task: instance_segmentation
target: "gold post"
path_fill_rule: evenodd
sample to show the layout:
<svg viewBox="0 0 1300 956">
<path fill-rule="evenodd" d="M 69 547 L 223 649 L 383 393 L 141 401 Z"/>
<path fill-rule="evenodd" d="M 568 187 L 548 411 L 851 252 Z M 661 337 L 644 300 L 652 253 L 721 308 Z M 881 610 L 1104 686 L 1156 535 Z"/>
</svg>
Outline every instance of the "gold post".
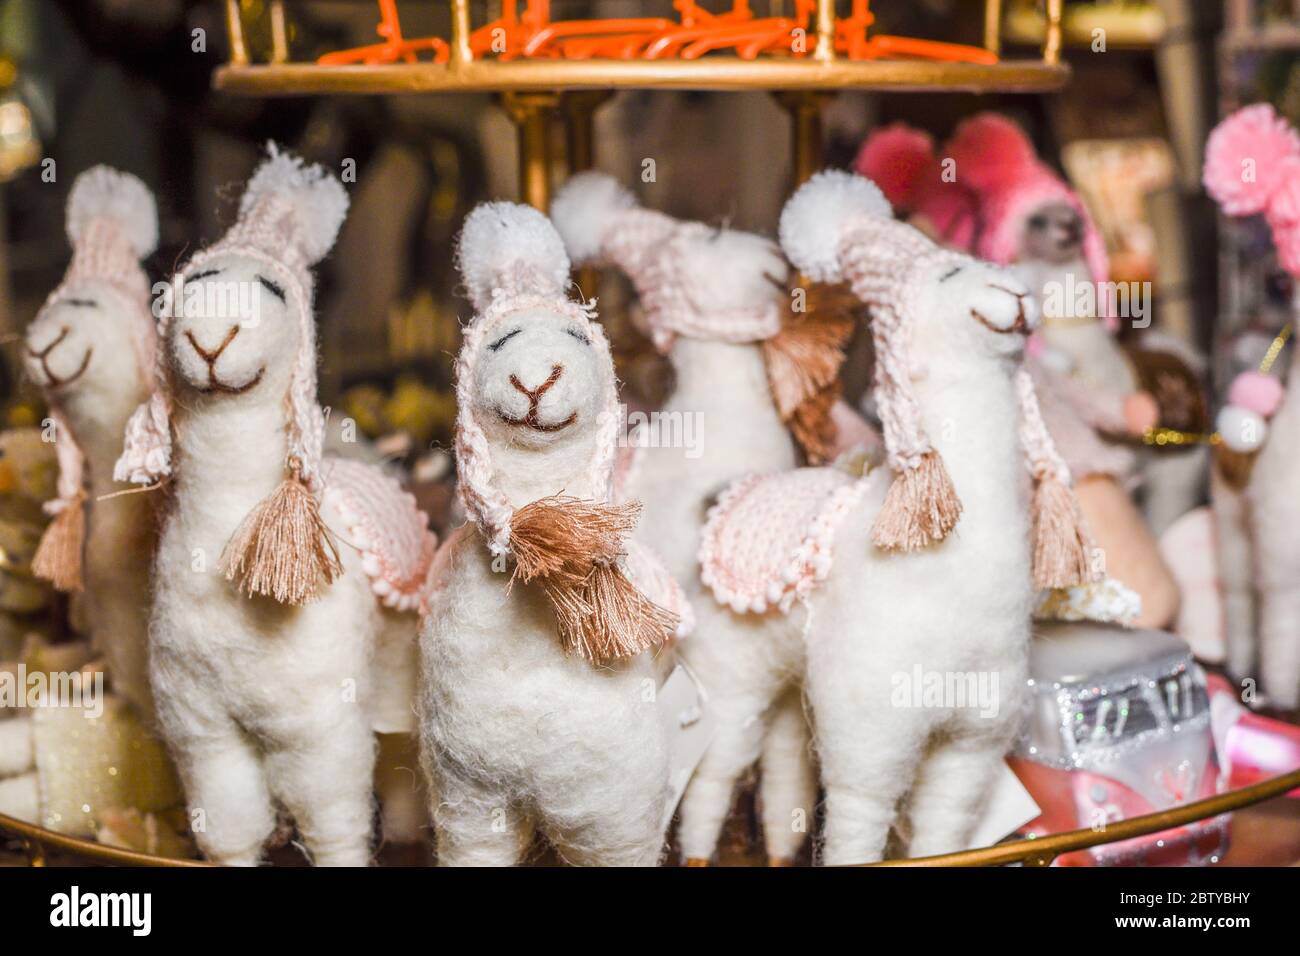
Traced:
<svg viewBox="0 0 1300 956">
<path fill-rule="evenodd" d="M 793 187 L 800 186 L 823 166 L 823 143 L 821 117 L 822 108 L 827 98 L 825 94 L 813 91 L 776 93 L 778 101 L 790 116 L 791 135 Z"/>
<path fill-rule="evenodd" d="M 238 0 L 226 0 L 226 22 L 230 48 L 231 63 L 240 66 L 248 64 L 248 54 L 244 40 Z"/>
<path fill-rule="evenodd" d="M 453 68 L 473 61 L 473 55 L 470 47 L 471 21 L 469 0 L 450 0 L 451 6 L 450 64 Z"/>
<path fill-rule="evenodd" d="M 270 7 L 270 15 L 272 46 L 271 63 L 283 63 L 288 61 L 288 51 L 287 32 L 283 0 L 271 0 Z"/>
<path fill-rule="evenodd" d="M 835 37 L 835 11 L 834 0 L 817 0 L 816 19 L 817 44 L 814 53 L 814 59 L 821 62 L 829 62 L 835 59 L 834 41 Z"/>
<path fill-rule="evenodd" d="M 1000 39 L 1002 0 L 985 0 L 984 48 L 995 54 L 1000 54 Z"/>
<path fill-rule="evenodd" d="M 1043 61 L 1049 65 L 1057 65 L 1060 61 L 1062 38 L 1062 0 L 1047 0 L 1047 24 L 1043 52 Z"/>
<path fill-rule="evenodd" d="M 546 213 L 549 206 L 550 182 L 550 170 L 548 140 L 550 116 L 559 99 L 556 93 L 519 93 L 509 92 L 502 95 L 502 104 L 516 127 L 518 138 L 519 176 L 518 192 L 521 200 Z"/>
</svg>

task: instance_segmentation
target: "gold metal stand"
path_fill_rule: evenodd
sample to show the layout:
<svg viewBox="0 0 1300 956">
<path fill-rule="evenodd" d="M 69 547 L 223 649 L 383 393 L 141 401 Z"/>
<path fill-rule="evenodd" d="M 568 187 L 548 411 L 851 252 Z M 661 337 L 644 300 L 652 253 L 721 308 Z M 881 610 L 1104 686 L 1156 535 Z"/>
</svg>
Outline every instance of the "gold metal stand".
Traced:
<svg viewBox="0 0 1300 956">
<path fill-rule="evenodd" d="M 516 126 L 518 138 L 519 174 L 519 196 L 527 203 L 544 212 L 548 209 L 550 196 L 549 121 L 559 101 L 559 93 L 535 93 L 505 92 L 501 99 L 504 108 Z"/>
</svg>

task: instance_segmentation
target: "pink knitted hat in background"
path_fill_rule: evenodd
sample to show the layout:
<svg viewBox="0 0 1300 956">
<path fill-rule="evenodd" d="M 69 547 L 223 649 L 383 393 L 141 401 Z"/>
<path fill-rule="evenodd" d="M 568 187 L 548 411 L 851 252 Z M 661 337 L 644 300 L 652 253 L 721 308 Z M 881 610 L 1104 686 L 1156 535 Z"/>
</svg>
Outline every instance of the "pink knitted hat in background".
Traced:
<svg viewBox="0 0 1300 956">
<path fill-rule="evenodd" d="M 913 551 L 943 540 L 956 525 L 963 508 L 941 456 L 925 432 L 911 382 L 910 341 L 920 285 L 941 266 L 970 264 L 971 258 L 937 245 L 916 229 L 892 219 L 883 193 L 869 179 L 829 170 L 815 175 L 787 202 L 779 225 L 782 245 L 793 264 L 815 282 L 849 281 L 854 293 L 871 308 L 876 361 L 875 396 L 889 462 L 895 476 L 872 530 L 872 541 L 883 550 Z M 1043 426 L 1029 375 L 1021 371 L 1016 382 L 1020 414 L 1019 430 L 1028 468 L 1037 482 L 1033 509 L 1035 582 L 1042 587 L 1068 587 L 1090 577 L 1087 541 L 1070 487 L 1070 475 Z"/>
<path fill-rule="evenodd" d="M 349 200 L 340 182 L 317 165 L 309 165 L 269 143 L 268 156 L 252 175 L 242 197 L 236 222 L 221 240 L 194 255 L 180 272 L 197 269 L 219 256 L 234 255 L 255 259 L 291 291 L 300 333 L 285 400 L 288 411 L 285 477 L 276 490 L 252 510 L 227 544 L 221 563 L 229 580 L 236 580 L 247 594 L 269 596 L 282 603 L 298 605 L 316 598 L 322 583 L 329 584 L 342 572 L 337 550 L 319 515 L 320 472 L 325 419 L 317 400 L 316 343 L 311 267 L 331 250 L 346 215 Z M 115 467 L 115 479 L 149 485 L 173 474 L 172 405 L 165 348 L 158 349 L 157 390 L 135 412 L 126 426 L 123 452 Z M 160 318 L 159 335 L 163 339 L 175 305 L 167 298 Z"/>
<path fill-rule="evenodd" d="M 976 197 L 981 225 L 974 251 L 980 257 L 1003 266 L 1017 262 L 1027 221 L 1035 211 L 1050 203 L 1063 203 L 1078 211 L 1084 224 L 1083 254 L 1093 282 L 1104 282 L 1109 280 L 1109 258 L 1102 238 L 1082 200 L 1061 178 L 1038 158 L 1027 135 L 1016 123 L 1002 115 L 986 111 L 960 123 L 945 147 L 945 155 L 955 160 L 957 180 Z"/>
<path fill-rule="evenodd" d="M 526 584 L 536 582 L 551 604 L 564 650 L 594 662 L 635 655 L 674 636 L 682 619 L 646 597 L 625 573 L 631 534 L 639 514 L 639 503 L 614 504 L 613 475 L 621 420 L 613 360 L 604 331 L 594 319 L 593 305 L 574 302 L 565 294 L 571 265 L 562 240 L 546 216 L 531 207 L 505 202 L 479 204 L 467 217 L 457 248 L 458 265 L 476 313 L 465 330 L 456 368 L 457 416 L 455 444 L 459 495 L 470 521 L 478 528 L 492 554 L 514 558 L 514 575 Z M 602 399 L 587 467 L 591 496 L 580 499 L 561 494 L 515 507 L 500 488 L 489 441 L 474 413 L 475 368 L 494 331 L 510 318 L 516 321 L 533 309 L 566 316 L 584 331 L 597 358 Z"/>
<path fill-rule="evenodd" d="M 675 335 L 739 343 L 763 341 L 777 334 L 781 327 L 780 303 L 775 300 L 757 309 L 726 309 L 712 304 L 688 281 L 692 271 L 684 266 L 687 252 L 683 241 L 713 232 L 706 224 L 680 221 L 662 213 L 642 208 L 633 195 L 609 176 L 595 171 L 576 174 L 558 191 L 552 203 L 551 218 L 576 264 L 613 265 L 628 275 L 636 288 L 653 343 L 662 353 L 670 350 Z"/>
<path fill-rule="evenodd" d="M 83 172 L 75 180 L 66 205 L 66 231 L 74 254 L 62 281 L 47 298 L 36 318 L 63 301 L 83 297 L 88 283 L 111 290 L 130 318 L 131 343 L 144 386 L 152 387 L 156 337 L 155 322 L 149 307 L 150 283 L 139 261 L 154 253 L 158 238 L 158 219 L 154 196 L 136 176 L 101 165 Z M 81 550 L 84 540 L 85 459 L 56 399 L 50 398 L 51 416 L 56 423 L 56 452 L 59 468 L 56 498 L 44 504 L 45 511 L 56 519 L 49 527 L 33 560 L 33 571 L 62 590 L 81 590 Z"/>
<path fill-rule="evenodd" d="M 974 242 L 977 225 L 975 197 L 955 181 L 946 181 L 943 177 L 943 166 L 935 154 L 933 139 L 928 133 L 898 122 L 874 131 L 863 141 L 854 162 L 855 171 L 877 184 L 899 215 L 922 217 L 935 229 L 937 240 L 954 248 L 969 251 Z"/>
<path fill-rule="evenodd" d="M 1263 214 L 1271 230 L 1279 261 L 1288 272 L 1300 276 L 1300 134 L 1267 103 L 1243 107 L 1223 120 L 1211 133 L 1206 144 L 1203 178 L 1207 191 L 1220 205 L 1225 214 L 1232 216 Z"/>
</svg>

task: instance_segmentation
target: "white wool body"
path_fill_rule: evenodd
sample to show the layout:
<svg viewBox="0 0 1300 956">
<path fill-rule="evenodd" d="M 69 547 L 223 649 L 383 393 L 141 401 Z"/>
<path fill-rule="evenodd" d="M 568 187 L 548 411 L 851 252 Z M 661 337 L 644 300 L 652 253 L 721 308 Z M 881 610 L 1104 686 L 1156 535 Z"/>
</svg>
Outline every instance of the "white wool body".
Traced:
<svg viewBox="0 0 1300 956">
<path fill-rule="evenodd" d="M 1246 488 L 1238 493 L 1216 475 L 1213 488 L 1218 534 L 1218 561 L 1224 597 L 1229 672 L 1239 679 L 1257 676 L 1260 688 L 1271 704 L 1290 709 L 1300 706 L 1300 551 L 1295 542 L 1295 529 L 1300 526 L 1300 504 L 1295 493 L 1295 476 L 1300 469 L 1300 389 L 1288 387 L 1281 405 L 1268 423 L 1268 436 L 1256 458 Z M 1300 359 L 1293 358 L 1289 381 L 1300 382 Z"/>
<path fill-rule="evenodd" d="M 778 734 L 761 765 L 761 800 L 764 806 L 764 836 L 769 856 L 787 859 L 795 854 L 809 831 L 792 827 L 791 820 L 812 818 L 816 797 L 810 729 L 804 716 L 802 693 L 755 696 L 747 692 L 753 683 L 798 688 L 803 666 L 799 635 L 774 648 L 761 641 L 735 641 L 706 624 L 716 616 L 713 598 L 700 582 L 698 557 L 701 531 L 710 503 L 731 481 L 746 474 L 790 470 L 799 462 L 794 441 L 775 409 L 760 346 L 677 337 L 671 352 L 677 386 L 658 414 L 666 423 L 694 421 L 699 447 L 649 447 L 641 450 L 626 492 L 645 504 L 642 537 L 663 559 L 666 567 L 680 582 L 698 617 L 695 632 L 677 648 L 677 656 L 691 669 L 709 696 L 711 707 L 724 700 L 732 707 L 751 706 L 742 718 L 753 730 L 744 740 L 720 739 L 712 746 L 679 810 L 678 838 L 684 857 L 704 860 L 712 857 L 722 824 L 731 805 L 736 777 L 760 758 L 761 742 L 768 733 Z"/>
<path fill-rule="evenodd" d="M 535 209 L 494 202 L 473 210 L 460 237 L 459 266 L 478 313 L 467 329 L 458 363 L 457 463 L 460 493 L 471 521 L 453 532 L 440 550 L 432 575 L 431 605 L 420 631 L 421 668 L 418 707 L 422 763 L 431 784 L 440 865 L 513 865 L 521 860 L 535 828 L 545 834 L 563 858 L 577 865 L 655 865 L 663 849 L 663 815 L 668 795 L 669 749 L 656 703 L 656 675 L 648 653 L 597 663 L 563 650 L 556 614 L 540 582 L 513 581 L 512 525 L 520 508 L 556 495 L 609 503 L 617 427 L 614 371 L 607 340 L 587 309 L 565 298 L 569 261 L 551 223 Z"/>
<path fill-rule="evenodd" d="M 54 427 L 55 441 L 73 441 L 83 457 L 87 515 L 83 573 L 88 627 L 93 646 L 103 656 L 114 688 L 138 707 L 147 720 L 152 716 L 152 701 L 147 672 L 147 627 L 149 603 L 149 577 L 156 537 L 156 494 L 136 493 L 98 500 L 129 488 L 113 480 L 114 463 L 121 452 L 123 429 L 134 408 L 148 396 L 151 369 L 141 368 L 138 352 L 131 346 L 131 323 L 142 321 L 135 315 L 145 304 L 124 302 L 121 293 L 100 282 L 89 281 L 63 287 L 62 294 L 80 304 L 54 301 L 27 329 L 28 373 L 60 411 Z M 63 380 L 75 373 L 86 354 L 90 357 L 83 373 L 64 387 L 51 387 L 49 373 Z M 43 352 L 57 340 L 41 361 L 31 359 L 30 352 Z M 61 425 L 71 434 L 58 434 Z"/>
<path fill-rule="evenodd" d="M 300 607 L 284 606 L 268 598 L 243 596 L 218 566 L 220 554 L 242 520 L 282 480 L 286 446 L 282 381 L 239 397 L 187 397 L 177 419 L 177 478 L 158 551 L 151 630 L 151 669 L 160 723 L 180 772 L 191 813 L 202 811 L 204 825 L 195 835 L 207 858 L 229 865 L 255 865 L 276 823 L 276 802 L 292 815 L 317 865 L 366 865 L 370 859 L 371 771 L 373 760 L 371 654 L 382 631 L 405 632 L 408 643 L 415 624 L 411 617 L 380 609 L 354 548 L 339 547 L 345 572 L 314 601 Z M 343 518 L 326 507 L 321 514 L 328 528 L 346 528 Z"/>
</svg>

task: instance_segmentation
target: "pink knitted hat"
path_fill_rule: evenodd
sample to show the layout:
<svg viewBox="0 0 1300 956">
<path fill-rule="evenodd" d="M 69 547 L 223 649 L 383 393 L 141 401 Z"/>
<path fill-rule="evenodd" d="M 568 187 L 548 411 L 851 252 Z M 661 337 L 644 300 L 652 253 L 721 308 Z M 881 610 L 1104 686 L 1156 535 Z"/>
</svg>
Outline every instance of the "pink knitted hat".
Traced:
<svg viewBox="0 0 1300 956">
<path fill-rule="evenodd" d="M 1262 103 L 1242 108 L 1225 119 L 1212 131 L 1206 146 L 1203 180 L 1207 190 L 1228 216 L 1263 214 L 1271 229 L 1279 261 L 1288 272 L 1300 275 L 1300 134 L 1268 104 Z"/>
<path fill-rule="evenodd" d="M 942 165 L 934 153 L 933 141 L 929 134 L 900 122 L 874 131 L 863 141 L 854 163 L 855 171 L 877 184 L 900 215 L 922 217 L 935 229 L 937 240 L 954 248 L 969 251 L 974 241 L 977 223 L 975 198 L 957 182 L 944 180 Z"/>
<path fill-rule="evenodd" d="M 867 178 L 830 170 L 814 176 L 787 202 L 779 224 L 782 244 L 791 261 L 813 281 L 848 281 L 855 295 L 871 307 L 876 361 L 875 394 L 889 462 L 896 475 L 872 530 L 873 543 L 885 550 L 913 551 L 944 539 L 956 524 L 963 508 L 942 459 L 922 427 L 920 410 L 911 387 L 910 339 L 918 292 L 925 276 L 944 266 L 970 264 L 970 257 L 939 247 L 913 227 L 893 220 L 882 192 Z M 1030 472 L 1038 483 L 1034 505 L 1036 583 L 1044 587 L 1068 587 L 1090 577 L 1087 540 L 1081 529 L 1067 469 L 1043 426 L 1031 380 L 1022 371 L 1016 380 L 1021 417 L 1019 429 Z"/>
<path fill-rule="evenodd" d="M 1000 114 L 985 112 L 960 123 L 946 147 L 946 155 L 955 160 L 958 180 L 977 197 L 981 231 L 975 244 L 976 255 L 1003 266 L 1018 261 L 1027 220 L 1037 210 L 1050 203 L 1066 203 L 1080 214 L 1084 227 L 1083 252 L 1093 282 L 1109 280 L 1109 262 L 1104 242 L 1082 200 L 1047 166 L 1038 160 L 1031 141 L 1017 124 Z"/>
<path fill-rule="evenodd" d="M 59 303 L 83 296 L 87 282 L 108 288 L 131 318 L 131 343 L 144 384 L 152 388 L 156 334 L 155 323 L 149 307 L 150 282 L 139 262 L 154 252 L 158 237 L 157 209 L 152 192 L 135 176 L 100 165 L 83 172 L 75 180 L 66 205 L 66 230 L 74 254 L 61 284 L 50 294 L 37 318 Z M 55 517 L 34 559 L 34 571 L 63 590 L 81 590 L 80 553 L 84 537 L 84 456 L 56 400 L 51 398 L 51 415 L 57 424 L 58 496 L 44 505 L 46 512 Z"/>
<path fill-rule="evenodd" d="M 687 240 L 712 233 L 709 225 L 679 221 L 662 213 L 641 208 L 633 195 L 609 176 L 594 171 L 576 174 L 559 190 L 552 203 L 551 218 L 576 264 L 611 264 L 626 273 L 633 282 L 641 301 L 652 340 L 661 352 L 668 352 L 675 335 L 741 343 L 765 341 L 781 329 L 780 304 L 775 300 L 757 309 L 720 308 L 708 301 L 689 281 L 691 270 L 686 268 Z"/>
<path fill-rule="evenodd" d="M 289 457 L 312 488 L 318 479 L 325 419 L 317 401 L 316 344 L 311 266 L 321 260 L 333 245 L 346 214 L 349 200 L 340 182 L 317 165 L 306 166 L 300 158 L 281 151 L 270 142 L 267 156 L 247 184 L 236 221 L 222 239 L 194 255 L 179 273 L 193 270 L 218 256 L 232 254 L 256 259 L 279 277 L 294 294 L 300 331 L 287 401 L 291 412 L 289 424 Z M 164 365 L 166 360 L 160 349 L 158 387 L 151 399 L 136 411 L 127 426 L 123 453 L 115 469 L 115 479 L 149 485 L 172 473 L 171 402 Z M 169 304 L 163 311 L 158 332 L 164 336 L 172 312 Z"/>
<path fill-rule="evenodd" d="M 647 599 L 624 573 L 628 536 L 636 524 L 639 503 L 614 504 L 613 476 L 620 418 L 614 367 L 607 339 L 595 319 L 592 304 L 575 303 L 564 294 L 571 265 L 562 240 L 548 219 L 532 207 L 503 202 L 480 204 L 467 218 L 457 248 L 458 265 L 476 313 L 464 333 L 456 370 L 458 412 L 455 443 L 458 469 L 458 492 L 467 514 L 494 555 L 512 557 L 517 578 L 539 584 L 550 602 L 564 649 L 593 661 L 630 656 L 673 637 L 681 619 Z M 475 367 L 495 330 L 533 310 L 567 316 L 589 339 L 599 364 L 599 385 L 603 395 L 589 462 L 590 498 L 580 499 L 559 495 L 515 507 L 499 487 L 488 439 L 474 413 Z"/>
</svg>

